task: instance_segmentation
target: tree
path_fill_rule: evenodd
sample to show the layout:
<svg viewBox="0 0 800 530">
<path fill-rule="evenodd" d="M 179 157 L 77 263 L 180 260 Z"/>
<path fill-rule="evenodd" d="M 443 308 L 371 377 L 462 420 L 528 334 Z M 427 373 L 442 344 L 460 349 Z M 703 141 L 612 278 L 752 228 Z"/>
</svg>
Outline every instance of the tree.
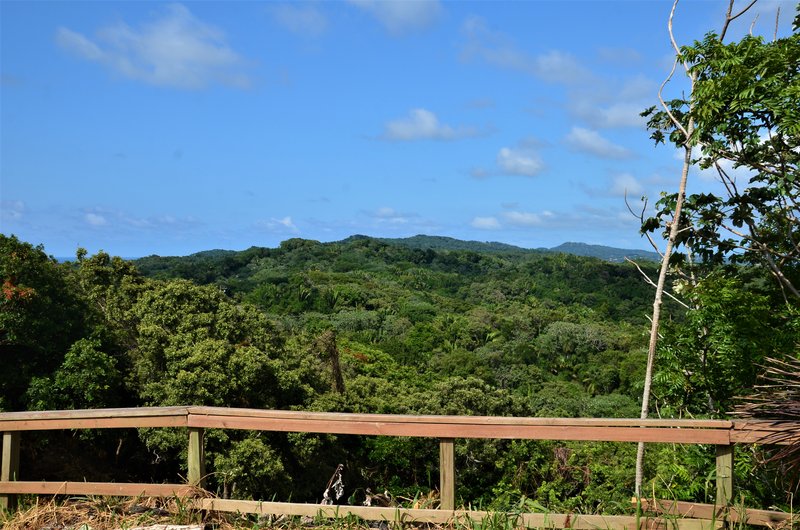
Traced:
<svg viewBox="0 0 800 530">
<path fill-rule="evenodd" d="M 800 35 L 796 22 L 794 35 L 766 43 L 762 37 L 749 35 L 738 42 L 724 44 L 720 36 L 710 32 L 703 40 L 681 48 L 679 58 L 688 65 L 687 71 L 694 81 L 690 97 L 670 100 L 665 110 L 652 114 L 649 124 L 656 142 L 670 141 L 679 147 L 688 143 L 698 148 L 693 161 L 702 168 L 714 170 L 725 187 L 725 194 L 698 193 L 687 197 L 680 223 L 681 229 L 675 242 L 705 263 L 719 264 L 729 261 L 761 265 L 773 275 L 787 296 L 800 299 L 799 271 L 800 250 L 800 104 Z M 675 214 L 677 196 L 671 193 L 660 200 L 658 213 L 643 224 L 643 231 L 652 232 L 664 227 L 664 221 Z M 679 125 L 684 119 L 694 124 L 694 130 L 685 132 Z"/>
<path fill-rule="evenodd" d="M 31 378 L 47 376 L 60 365 L 69 347 L 87 332 L 86 306 L 77 294 L 74 284 L 67 279 L 63 266 L 45 254 L 43 247 L 19 241 L 16 237 L 0 234 L 0 278 L 2 282 L 2 292 L 0 296 L 0 358 L 15 370 L 0 370 L 0 409 L 16 410 L 25 408 L 23 397 Z"/>
<path fill-rule="evenodd" d="M 668 21 L 669 34 L 676 56 L 672 71 L 659 90 L 660 111 L 653 107 L 644 112 L 655 143 L 671 143 L 683 151 L 683 165 L 677 193 L 664 196 L 658 204 L 660 209 L 656 216 L 642 220 L 642 231 L 652 241 L 651 232 L 662 231 L 667 241 L 656 286 L 641 414 L 644 420 L 648 415 L 653 366 L 658 342 L 662 300 L 669 268 L 682 260 L 672 258 L 672 250 L 682 246 L 705 261 L 721 263 L 734 251 L 741 251 L 742 259 L 758 258 L 764 262 L 786 291 L 797 295 L 793 280 L 787 279 L 786 268 L 795 271 L 800 250 L 800 227 L 797 223 L 798 192 L 797 167 L 800 114 L 799 109 L 797 35 L 767 45 L 759 37 L 747 37 L 739 43 L 725 45 L 724 40 L 730 23 L 750 9 L 755 0 L 734 15 L 734 1 L 730 0 L 721 33 L 708 33 L 703 41 L 679 48 L 672 30 L 672 20 L 679 0 L 675 0 Z M 727 199 L 708 194 L 685 197 L 689 167 L 696 162 L 703 168 L 715 167 L 728 191 Z M 662 94 L 680 62 L 690 83 L 688 94 L 665 102 Z M 741 191 L 727 167 L 752 169 L 749 186 Z M 636 471 L 636 496 L 641 494 L 644 444 L 639 443 Z M 698 147 L 702 154 L 699 159 L 693 156 Z"/>
</svg>

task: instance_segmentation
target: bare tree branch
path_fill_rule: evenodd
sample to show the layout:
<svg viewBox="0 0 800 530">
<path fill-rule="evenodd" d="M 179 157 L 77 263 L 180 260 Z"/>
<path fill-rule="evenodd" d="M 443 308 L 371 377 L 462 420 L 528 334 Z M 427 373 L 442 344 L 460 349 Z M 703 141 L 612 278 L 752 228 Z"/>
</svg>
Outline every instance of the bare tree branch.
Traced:
<svg viewBox="0 0 800 530">
<path fill-rule="evenodd" d="M 640 221 L 640 225 L 644 223 L 644 217 L 648 202 L 646 197 L 642 198 L 643 205 L 641 210 L 639 214 L 635 213 L 627 198 L 627 188 L 624 193 L 624 201 L 629 212 Z M 648 232 L 642 234 L 646 237 L 649 243 L 656 253 L 663 258 L 663 254 L 659 247 Z"/>
<path fill-rule="evenodd" d="M 720 42 L 724 40 L 729 26 L 731 22 L 738 18 L 746 12 L 756 4 L 757 0 L 753 0 L 745 7 L 741 10 L 735 15 L 731 15 L 734 3 L 734 0 L 730 0 L 724 24 L 719 38 Z"/>
<path fill-rule="evenodd" d="M 626 261 L 634 265 L 637 269 L 646 282 L 653 287 L 657 287 L 657 285 L 641 268 L 638 263 L 632 260 L 625 256 L 625 261 Z M 691 307 L 687 304 L 682 301 L 669 292 L 665 290 L 664 293 L 665 294 L 674 301 L 686 309 L 691 309 Z"/>
</svg>

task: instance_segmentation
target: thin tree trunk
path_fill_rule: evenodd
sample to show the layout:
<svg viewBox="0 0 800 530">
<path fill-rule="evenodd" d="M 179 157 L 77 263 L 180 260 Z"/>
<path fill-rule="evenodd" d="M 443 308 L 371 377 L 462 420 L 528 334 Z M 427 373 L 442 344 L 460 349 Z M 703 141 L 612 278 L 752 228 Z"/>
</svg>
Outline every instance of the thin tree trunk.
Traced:
<svg viewBox="0 0 800 530">
<path fill-rule="evenodd" d="M 670 257 L 680 228 L 680 217 L 685 195 L 689 169 L 691 165 L 692 149 L 687 137 L 682 171 L 675 211 L 670 228 L 667 244 L 662 260 L 654 299 L 649 344 L 641 411 L 641 419 L 647 419 L 649 412 L 649 403 L 652 381 L 652 373 L 657 345 L 663 294 L 669 266 Z M 639 442 L 637 449 L 635 492 L 637 498 L 641 498 L 642 491 L 643 473 L 644 442 Z M 694 127 L 694 121 L 690 119 L 687 130 L 688 136 L 692 134 Z"/>
<path fill-rule="evenodd" d="M 697 78 L 696 74 L 690 72 L 689 66 L 684 63 L 684 68 L 691 84 L 689 109 L 690 117 L 686 128 L 676 118 L 662 97 L 663 89 L 674 73 L 675 67 L 661 86 L 659 93 L 660 103 L 677 129 L 683 133 L 685 138 L 683 145 L 685 151 L 682 172 L 673 220 L 669 232 L 666 249 L 663 256 L 654 299 L 650 337 L 641 411 L 641 420 L 648 417 L 653 367 L 658 338 L 663 293 L 671 254 L 680 229 L 680 216 L 685 197 L 687 179 L 691 162 L 693 142 L 694 122 L 691 116 L 694 106 L 691 96 Z M 729 0 L 724 22 L 719 38 L 721 43 L 724 39 L 730 23 L 748 11 L 758 0 L 752 0 L 737 13 L 733 15 L 734 0 Z M 639 442 L 637 450 L 635 492 L 637 499 L 642 497 L 644 442 Z M 679 0 L 674 0 L 668 21 L 668 31 L 676 57 L 680 57 L 680 49 L 674 37 L 673 28 L 673 19 Z"/>
</svg>

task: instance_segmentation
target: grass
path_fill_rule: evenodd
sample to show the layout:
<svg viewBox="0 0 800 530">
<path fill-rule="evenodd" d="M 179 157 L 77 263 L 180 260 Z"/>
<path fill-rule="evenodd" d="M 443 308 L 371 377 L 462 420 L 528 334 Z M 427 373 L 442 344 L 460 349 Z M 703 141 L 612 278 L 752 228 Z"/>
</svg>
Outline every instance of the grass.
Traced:
<svg viewBox="0 0 800 530">
<path fill-rule="evenodd" d="M 15 512 L 0 512 L 0 525 L 5 530 L 37 530 L 46 528 L 67 530 L 87 528 L 93 530 L 126 530 L 130 528 L 160 524 L 195 524 L 201 522 L 202 514 L 189 508 L 185 499 L 169 498 L 74 497 L 64 500 L 58 500 L 52 497 L 26 497 L 21 500 L 21 507 Z M 232 530 L 238 528 L 220 521 L 219 530 Z"/>
<path fill-rule="evenodd" d="M 73 498 L 23 496 L 18 510 L 12 513 L 0 511 L 0 527 L 4 530 L 125 530 L 156 525 L 203 525 L 206 530 L 329 530 L 388 530 L 400 528 L 407 530 L 513 530 L 521 527 L 523 513 L 541 512 L 540 505 L 522 501 L 512 512 L 491 512 L 480 518 L 461 517 L 458 521 L 445 524 L 381 521 L 367 521 L 352 515 L 344 515 L 333 520 L 322 516 L 310 517 L 213 512 L 204 512 L 194 507 L 190 498 L 71 497 Z M 683 516 L 660 514 L 665 528 L 678 527 Z M 432 507 L 432 496 L 420 496 L 413 499 L 403 499 L 418 507 Z M 634 526 L 639 526 L 648 517 L 637 509 Z M 744 530 L 749 527 L 741 521 L 727 527 L 733 530 Z M 790 519 L 780 529 L 789 530 L 794 527 Z"/>
</svg>

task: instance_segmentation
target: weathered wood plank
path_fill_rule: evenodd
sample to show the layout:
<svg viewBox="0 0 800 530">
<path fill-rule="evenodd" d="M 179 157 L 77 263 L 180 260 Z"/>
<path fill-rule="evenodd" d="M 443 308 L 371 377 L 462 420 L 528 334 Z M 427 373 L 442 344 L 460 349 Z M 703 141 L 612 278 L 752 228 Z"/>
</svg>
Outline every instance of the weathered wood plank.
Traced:
<svg viewBox="0 0 800 530">
<path fill-rule="evenodd" d="M 28 411 L 6 412 L 0 413 L 0 421 L 11 420 L 69 419 L 104 418 L 136 417 L 147 416 L 160 416 L 187 415 L 191 407 L 183 406 L 168 406 L 166 407 L 140 407 L 118 408 L 88 409 L 55 410 L 47 411 Z"/>
<path fill-rule="evenodd" d="M 352 515 L 368 520 L 381 520 L 395 522 L 408 522 L 447 524 L 472 522 L 480 522 L 488 518 L 495 518 L 499 520 L 506 517 L 516 525 L 521 526 L 541 528 L 570 528 L 584 530 L 606 529 L 611 530 L 621 530 L 669 528 L 680 530 L 708 530 L 721 527 L 721 523 L 695 519 L 670 520 L 667 525 L 663 519 L 637 518 L 633 516 L 616 516 L 557 514 L 508 514 L 480 511 L 417 509 L 352 506 L 329 506 L 310 504 L 228 500 L 203 498 L 190 501 L 198 509 L 216 511 L 267 514 L 281 514 L 312 517 L 334 518 Z"/>
<path fill-rule="evenodd" d="M 408 423 L 390 420 L 379 421 L 315 419 L 209 415 L 190 415 L 188 421 L 190 427 L 258 430 L 288 432 L 303 432 L 362 435 L 424 437 L 443 438 L 538 439 L 596 441 L 684 443 L 729 444 L 729 431 L 720 429 L 688 429 L 621 427 L 600 427 L 511 424 L 479 424 Z"/>
<path fill-rule="evenodd" d="M 188 467 L 187 480 L 190 485 L 204 487 L 206 473 L 205 468 L 204 439 L 204 430 L 200 428 L 189 428 L 188 463 Z"/>
<path fill-rule="evenodd" d="M 20 436 L 22 435 L 18 432 L 3 432 L 2 437 L 2 455 L 0 459 L 0 481 L 16 481 L 19 477 Z M 0 495 L 0 510 L 13 510 L 16 506 L 16 496 L 10 494 Z"/>
<path fill-rule="evenodd" d="M 73 429 L 98 429 L 121 428 L 158 427 L 187 427 L 187 417 L 182 415 L 164 415 L 159 416 L 113 417 L 82 418 L 66 419 L 59 418 L 47 419 L 10 420 L 0 420 L 0 430 L 11 431 L 27 431 Z"/>
<path fill-rule="evenodd" d="M 724 506 L 730 505 L 733 499 L 733 488 L 734 474 L 733 469 L 734 449 L 734 445 L 726 446 L 720 445 L 716 447 L 716 495 L 715 500 L 717 505 Z"/>
<path fill-rule="evenodd" d="M 447 510 L 451 510 L 455 509 L 455 462 L 454 439 L 440 439 L 440 446 L 440 509 Z"/>
<path fill-rule="evenodd" d="M 137 497 L 141 496 L 162 497 L 169 497 L 173 496 L 184 497 L 193 495 L 198 489 L 187 484 L 162 484 L 128 483 L 80 482 L 72 482 L 0 481 L 0 493 L 30 494 L 43 495 L 92 495 L 125 496 Z"/>
<path fill-rule="evenodd" d="M 738 506 L 725 507 L 707 504 L 667 500 L 641 499 L 642 509 L 651 512 L 689 518 L 714 519 L 721 520 L 726 516 L 730 522 L 736 523 L 743 522 L 751 525 L 773 527 L 784 524 L 790 521 L 800 522 L 800 514 L 792 514 L 783 512 L 746 508 L 743 513 Z M 635 504 L 635 497 L 632 502 Z"/>
<path fill-rule="evenodd" d="M 616 418 L 549 418 L 527 417 L 483 416 L 412 415 L 366 414 L 317 412 L 236 408 L 188 406 L 189 415 L 232 416 L 241 416 L 255 418 L 322 420 L 350 422 L 369 421 L 392 421 L 402 423 L 478 424 L 493 425 L 579 426 L 610 427 L 671 427 L 729 429 L 733 424 L 729 420 L 660 419 Z"/>
</svg>

